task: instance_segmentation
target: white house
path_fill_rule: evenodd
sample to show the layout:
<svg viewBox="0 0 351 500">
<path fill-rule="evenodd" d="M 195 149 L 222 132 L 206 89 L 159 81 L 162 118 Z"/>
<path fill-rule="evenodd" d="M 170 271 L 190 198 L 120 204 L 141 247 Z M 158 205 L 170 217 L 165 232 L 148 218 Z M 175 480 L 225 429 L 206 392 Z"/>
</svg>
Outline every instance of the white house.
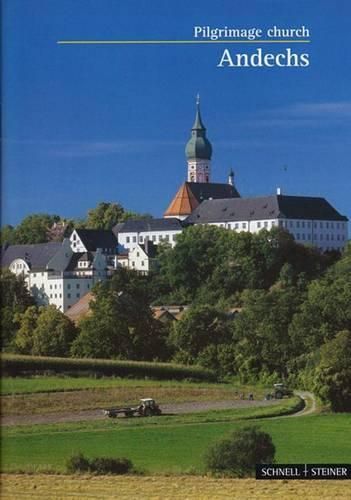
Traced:
<svg viewBox="0 0 351 500">
<path fill-rule="evenodd" d="M 75 229 L 70 236 L 71 247 L 74 252 L 81 252 L 96 251 L 99 247 L 105 255 L 115 255 L 116 253 L 118 243 L 117 239 L 112 230 L 90 229 Z"/>
<path fill-rule="evenodd" d="M 142 274 L 147 274 L 151 271 L 156 271 L 158 267 L 157 260 L 157 245 L 154 245 L 152 241 L 146 240 L 144 244 L 139 244 L 134 248 L 129 251 L 128 260 L 128 267 L 137 271 Z"/>
<path fill-rule="evenodd" d="M 269 230 L 273 227 L 282 227 L 293 235 L 295 240 L 299 243 L 316 247 L 322 251 L 335 250 L 342 250 L 346 245 L 348 238 L 348 218 L 342 215 L 324 198 L 316 197 L 290 196 L 278 194 L 270 196 L 253 198 L 242 198 L 206 200 L 200 204 L 186 220 L 186 224 L 209 224 L 237 231 L 244 231 L 255 233 L 263 229 Z"/>
<path fill-rule="evenodd" d="M 73 252 L 70 240 L 66 239 L 61 243 L 49 243 L 34 245 L 15 245 L 7 247 L 2 253 L 2 267 L 7 267 L 17 275 L 23 275 L 28 288 L 38 304 L 43 305 L 53 304 L 63 312 L 67 310 L 92 288 L 96 282 L 107 279 L 108 273 L 108 265 L 107 258 L 99 248 L 94 252 Z"/>
<path fill-rule="evenodd" d="M 163 218 L 157 219 L 128 220 L 124 223 L 118 224 L 112 229 L 118 240 L 120 251 L 134 249 L 139 244 L 143 244 L 148 240 L 156 245 L 163 241 L 168 243 L 173 247 L 176 243 L 177 235 L 181 233 L 183 229 L 182 223 L 176 218 Z"/>
</svg>

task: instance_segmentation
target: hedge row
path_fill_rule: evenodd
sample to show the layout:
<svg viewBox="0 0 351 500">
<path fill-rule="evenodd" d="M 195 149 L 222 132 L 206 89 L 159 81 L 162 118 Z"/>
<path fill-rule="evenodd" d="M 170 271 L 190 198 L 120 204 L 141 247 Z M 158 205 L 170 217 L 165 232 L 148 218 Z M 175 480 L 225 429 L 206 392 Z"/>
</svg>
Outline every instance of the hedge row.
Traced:
<svg viewBox="0 0 351 500">
<path fill-rule="evenodd" d="M 1 359 L 2 371 L 3 375 L 12 376 L 47 372 L 64 373 L 86 373 L 90 375 L 98 375 L 143 378 L 146 377 L 157 379 L 192 379 L 204 381 L 215 381 L 216 377 L 213 371 L 197 366 L 187 366 L 168 363 L 147 362 L 116 360 L 92 359 L 61 358 L 55 357 L 45 357 L 22 355 L 2 354 Z"/>
</svg>

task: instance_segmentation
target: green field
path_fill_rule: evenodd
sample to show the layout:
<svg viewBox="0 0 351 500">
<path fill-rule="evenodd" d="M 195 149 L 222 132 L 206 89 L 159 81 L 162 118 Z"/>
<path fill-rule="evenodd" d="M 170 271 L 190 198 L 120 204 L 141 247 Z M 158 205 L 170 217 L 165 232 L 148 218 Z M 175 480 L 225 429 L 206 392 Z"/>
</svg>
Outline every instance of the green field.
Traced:
<svg viewBox="0 0 351 500">
<path fill-rule="evenodd" d="M 99 456 L 126 457 L 132 460 L 137 469 L 154 474 L 175 473 L 203 473 L 203 455 L 210 444 L 226 435 L 239 426 L 255 423 L 271 434 L 277 449 L 276 461 L 283 463 L 324 463 L 329 462 L 346 463 L 350 460 L 351 414 L 324 414 L 286 418 L 263 418 L 296 411 L 299 398 L 283 399 L 275 406 L 245 408 L 149 418 L 103 420 L 45 425 L 26 425 L 2 428 L 1 466 L 3 472 L 24 471 L 65 471 L 65 462 L 72 453 L 82 452 L 89 457 Z M 19 405 L 24 405 L 24 412 L 35 414 L 56 410 L 65 411 L 70 408 L 94 407 L 101 401 L 122 401 L 149 393 L 159 401 L 211 401 L 230 399 L 240 392 L 254 392 L 258 399 L 268 389 L 230 384 L 199 383 L 172 381 L 158 381 L 145 379 L 105 378 L 58 376 L 42 377 L 26 377 L 4 378 L 2 382 L 2 412 L 6 409 L 12 414 L 20 413 Z"/>
<path fill-rule="evenodd" d="M 1 395 L 23 394 L 46 392 L 69 391 L 100 388 L 135 387 L 145 388 L 158 386 L 159 387 L 168 387 L 173 388 L 177 387 L 233 390 L 233 386 L 228 384 L 224 384 L 200 382 L 176 381 L 171 380 L 159 381 L 151 379 L 139 379 L 115 377 L 100 377 L 102 378 L 86 377 L 52 376 L 35 376 L 31 377 L 3 377 L 1 383 Z"/>
<path fill-rule="evenodd" d="M 160 380 L 167 380 L 174 379 L 181 380 L 192 379 L 204 381 L 216 381 L 216 374 L 211 370 L 195 365 L 181 365 L 173 363 L 169 363 L 145 361 L 78 358 L 68 358 L 45 356 L 35 356 L 4 353 L 1 356 L 2 374 L 8 376 L 18 376 L 22 374 L 26 376 L 39 374 L 46 375 L 50 372 L 63 375 L 72 374 L 79 376 L 85 375 L 92 376 L 96 376 L 135 377 L 151 377 Z"/>
<path fill-rule="evenodd" d="M 202 458 L 205 451 L 211 443 L 224 436 L 232 430 L 247 423 L 239 418 L 221 422 L 225 413 L 228 417 L 228 412 L 213 412 L 209 422 L 186 422 L 183 417 L 169 417 L 166 421 L 156 418 L 150 419 L 142 426 L 143 420 L 128 421 L 128 425 L 122 425 L 118 422 L 98 422 L 87 425 L 70 424 L 8 429 L 2 433 L 2 471 L 23 470 L 27 471 L 40 470 L 64 471 L 66 458 L 72 453 L 80 451 L 89 456 L 122 456 L 130 458 L 137 468 L 152 473 L 179 473 L 192 471 L 196 473 L 202 472 L 203 463 Z M 350 461 L 351 423 L 351 415 L 346 414 L 269 419 L 256 421 L 263 429 L 271 434 L 277 449 L 276 461 L 283 463 L 346 463 Z"/>
</svg>

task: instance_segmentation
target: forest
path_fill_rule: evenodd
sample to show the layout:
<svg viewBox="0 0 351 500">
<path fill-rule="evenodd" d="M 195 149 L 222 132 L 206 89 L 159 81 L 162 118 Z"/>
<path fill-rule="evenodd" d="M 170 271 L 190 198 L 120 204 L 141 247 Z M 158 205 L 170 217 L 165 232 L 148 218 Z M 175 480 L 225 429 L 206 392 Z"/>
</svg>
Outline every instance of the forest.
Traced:
<svg viewBox="0 0 351 500">
<path fill-rule="evenodd" d="M 284 380 L 295 386 L 311 389 L 335 411 L 351 411 L 351 248 L 350 243 L 341 256 L 338 252 L 321 253 L 315 249 L 297 244 L 290 234 L 279 228 L 254 234 L 233 232 L 219 227 L 198 225 L 186 228 L 177 238 L 177 244 L 173 249 L 165 243 L 160 244 L 158 253 L 159 271 L 146 277 L 121 268 L 111 280 L 95 285 L 90 313 L 76 325 L 53 306 L 36 307 L 22 279 L 4 270 L 1 275 L 2 349 L 7 352 L 44 356 L 59 356 L 177 362 L 190 365 L 198 365 L 215 370 L 219 378 L 237 377 L 243 382 L 274 382 Z M 164 324 L 154 318 L 151 305 L 177 304 L 190 306 L 179 320 Z M 87 227 L 100 224 L 107 228 L 116 222 L 116 212 L 111 216 L 104 214 L 100 205 L 87 216 Z M 23 235 L 24 220 L 14 231 L 18 235 Z M 37 242 L 34 229 L 31 242 Z M 121 206 L 120 217 L 125 213 Z"/>
</svg>

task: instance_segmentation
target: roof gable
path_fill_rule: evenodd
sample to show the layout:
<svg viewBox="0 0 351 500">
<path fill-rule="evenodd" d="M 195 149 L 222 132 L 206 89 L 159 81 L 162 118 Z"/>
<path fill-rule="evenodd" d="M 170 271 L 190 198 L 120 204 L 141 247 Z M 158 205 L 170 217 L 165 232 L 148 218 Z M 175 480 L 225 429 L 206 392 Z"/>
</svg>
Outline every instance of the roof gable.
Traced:
<svg viewBox="0 0 351 500">
<path fill-rule="evenodd" d="M 215 199 L 236 198 L 240 197 L 240 195 L 234 186 L 230 184 L 224 183 L 209 183 L 189 182 L 184 183 L 190 188 L 193 194 L 199 203 L 205 200 L 210 199 Z"/>
<path fill-rule="evenodd" d="M 194 195 L 188 183 L 184 183 L 179 189 L 171 203 L 167 209 L 165 213 L 165 217 L 174 216 L 185 216 L 191 214 L 194 209 L 199 205 L 199 202 Z"/>
<path fill-rule="evenodd" d="M 112 249 L 116 248 L 118 243 L 115 235 L 112 230 L 92 229 L 77 229 L 76 232 L 87 251 L 95 251 L 99 248 L 105 248 Z"/>
<path fill-rule="evenodd" d="M 162 218 L 156 219 L 149 218 L 151 219 L 130 219 L 125 222 L 122 226 L 118 224 L 118 233 L 148 232 L 165 230 L 164 231 L 182 231 L 182 225 L 178 218 L 170 218 L 166 219 Z"/>
<path fill-rule="evenodd" d="M 27 262 L 31 269 L 44 269 L 53 256 L 59 251 L 62 246 L 62 242 L 48 242 L 48 243 L 17 245 L 11 245 L 1 251 L 1 267 L 9 267 L 12 261 L 19 258 Z"/>
<path fill-rule="evenodd" d="M 317 198 L 297 196 L 274 195 L 265 197 L 207 200 L 200 204 L 198 208 L 186 219 L 186 223 L 204 223 L 219 222 L 242 221 L 283 218 L 313 220 L 347 220 L 347 218 L 341 215 L 323 198 Z"/>
</svg>

